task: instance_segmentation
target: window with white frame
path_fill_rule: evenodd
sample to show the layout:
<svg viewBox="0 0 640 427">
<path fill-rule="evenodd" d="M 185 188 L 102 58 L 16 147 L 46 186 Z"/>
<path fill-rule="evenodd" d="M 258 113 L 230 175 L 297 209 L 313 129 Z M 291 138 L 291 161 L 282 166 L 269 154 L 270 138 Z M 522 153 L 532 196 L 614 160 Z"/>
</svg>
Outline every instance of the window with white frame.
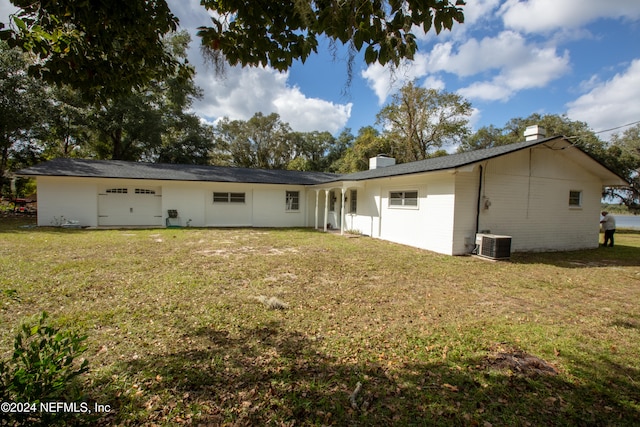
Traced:
<svg viewBox="0 0 640 427">
<path fill-rule="evenodd" d="M 391 191 L 389 194 L 389 207 L 418 207 L 418 191 Z"/>
<path fill-rule="evenodd" d="M 350 213 L 356 213 L 357 211 L 357 190 L 350 190 L 350 199 L 349 203 Z"/>
<path fill-rule="evenodd" d="M 213 192 L 213 203 L 245 203 L 245 193 L 233 192 Z"/>
<path fill-rule="evenodd" d="M 286 211 L 298 211 L 299 209 L 299 191 L 286 191 Z"/>
<path fill-rule="evenodd" d="M 569 207 L 575 208 L 583 206 L 582 205 L 582 191 L 575 190 L 571 190 L 569 193 Z"/>
</svg>

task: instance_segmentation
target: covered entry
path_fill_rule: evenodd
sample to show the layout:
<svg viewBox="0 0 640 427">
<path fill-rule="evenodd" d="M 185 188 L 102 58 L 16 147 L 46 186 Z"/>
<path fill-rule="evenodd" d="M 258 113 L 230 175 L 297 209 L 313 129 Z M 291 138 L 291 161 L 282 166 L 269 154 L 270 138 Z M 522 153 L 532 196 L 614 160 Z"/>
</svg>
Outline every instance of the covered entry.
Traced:
<svg viewBox="0 0 640 427">
<path fill-rule="evenodd" d="M 99 192 L 98 199 L 98 226 L 162 226 L 162 199 L 160 187 L 136 187 L 120 186 L 104 188 Z"/>
<path fill-rule="evenodd" d="M 346 225 L 346 215 L 349 214 L 353 216 L 357 215 L 358 192 L 358 188 L 363 188 L 363 184 L 358 182 L 348 181 L 344 181 L 336 185 L 335 183 L 330 187 L 322 188 L 320 187 L 315 189 L 315 214 L 314 223 L 317 230 L 321 221 L 321 226 L 326 232 L 329 227 L 337 229 L 344 233 Z M 324 206 L 324 214 L 319 210 Z M 323 192 L 324 198 L 320 197 Z M 353 217 L 350 222 L 353 224 Z"/>
</svg>

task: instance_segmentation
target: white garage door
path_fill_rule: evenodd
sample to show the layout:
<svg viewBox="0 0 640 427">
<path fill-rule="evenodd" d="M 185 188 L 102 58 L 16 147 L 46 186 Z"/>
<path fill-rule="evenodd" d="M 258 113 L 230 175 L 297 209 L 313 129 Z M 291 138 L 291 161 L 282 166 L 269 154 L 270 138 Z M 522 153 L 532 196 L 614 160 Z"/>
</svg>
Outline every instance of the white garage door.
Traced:
<svg viewBox="0 0 640 427">
<path fill-rule="evenodd" d="M 99 193 L 98 204 L 98 225 L 103 226 L 162 226 L 161 198 L 160 187 L 154 187 L 147 188 L 141 187 L 135 188 L 123 187 L 116 188 L 106 188 Z"/>
</svg>

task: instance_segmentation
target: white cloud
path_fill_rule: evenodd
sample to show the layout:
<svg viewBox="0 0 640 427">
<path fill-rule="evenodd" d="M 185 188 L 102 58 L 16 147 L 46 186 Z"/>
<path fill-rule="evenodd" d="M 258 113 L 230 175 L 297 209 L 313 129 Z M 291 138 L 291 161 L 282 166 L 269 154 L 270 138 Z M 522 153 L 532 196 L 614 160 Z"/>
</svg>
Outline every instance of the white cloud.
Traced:
<svg viewBox="0 0 640 427">
<path fill-rule="evenodd" d="M 233 67 L 227 68 L 225 76 L 217 76 L 212 66 L 208 66 L 204 63 L 199 46 L 200 40 L 195 34 L 197 27 L 210 25 L 210 15 L 198 0 L 169 0 L 170 9 L 179 17 L 181 27 L 190 31 L 193 40 L 189 54 L 190 62 L 196 66 L 196 84 L 204 90 L 204 98 L 195 102 L 193 106 L 194 112 L 210 121 L 215 121 L 223 117 L 239 120 L 247 120 L 258 112 L 265 114 L 276 113 L 296 131 L 328 131 L 332 133 L 339 132 L 346 124 L 350 116 L 352 104 L 337 104 L 321 99 L 308 97 L 298 88 L 288 84 L 288 73 L 280 73 L 268 67 L 249 68 Z"/>
<path fill-rule="evenodd" d="M 596 131 L 608 129 L 637 121 L 640 116 L 640 104 L 638 100 L 640 96 L 640 59 L 635 59 L 625 71 L 616 75 L 611 79 L 596 86 L 589 92 L 567 104 L 568 109 L 567 114 L 571 119 L 583 121 L 589 124 L 592 129 Z M 589 85 L 599 80 L 593 77 L 589 81 Z"/>
<path fill-rule="evenodd" d="M 436 45 L 429 55 L 428 67 L 430 71 L 445 71 L 464 77 L 477 74 L 487 70 L 508 67 L 512 64 L 526 61 L 532 47 L 527 46 L 523 37 L 517 33 L 509 31 L 500 32 L 496 37 L 486 37 L 480 40 L 471 38 L 457 48 L 457 52 L 454 52 L 452 43 Z"/>
<path fill-rule="evenodd" d="M 501 0 L 477 0 L 468 2 L 463 8 L 463 12 L 465 17 L 465 21 L 464 25 L 472 25 L 493 16 L 495 10 L 500 4 Z"/>
<path fill-rule="evenodd" d="M 204 91 L 204 98 L 193 104 L 196 114 L 212 119 L 227 117 L 233 120 L 247 120 L 259 111 L 265 114 L 278 113 L 283 121 L 289 123 L 294 130 L 307 132 L 316 130 L 336 133 L 344 127 L 351 114 L 351 104 L 336 104 L 322 99 L 306 97 L 297 87 L 287 85 L 288 73 L 281 73 L 269 68 L 243 68 L 235 67 L 227 70 L 226 76 L 222 77 L 216 76 L 214 72 L 200 73 L 196 76 L 196 82 Z"/>
<path fill-rule="evenodd" d="M 540 47 L 528 43 L 520 34 L 507 30 L 494 37 L 486 37 L 481 40 L 470 39 L 454 52 L 450 49 L 433 49 L 430 70 L 446 71 L 464 77 L 495 73 L 491 78 L 477 81 L 466 87 L 459 89 L 458 93 L 467 98 L 493 101 L 498 100 L 507 101 L 516 91 L 543 87 L 569 70 L 569 54 L 566 50 L 560 57 L 554 47 Z"/>
<path fill-rule="evenodd" d="M 516 92 L 520 90 L 543 87 L 569 70 L 569 55 L 566 51 L 560 56 L 553 47 L 540 47 L 530 43 L 518 33 L 511 31 L 504 31 L 493 37 L 486 37 L 480 40 L 472 38 L 459 45 L 452 41 L 436 44 L 429 53 L 418 53 L 415 61 L 404 64 L 402 73 L 395 72 L 396 81 L 391 81 L 389 69 L 375 64 L 362 73 L 382 104 L 390 93 L 407 81 L 419 78 L 435 79 L 434 73 L 449 73 L 464 78 L 477 76 L 481 79 L 457 91 L 466 98 L 494 101 L 508 99 Z"/>
<path fill-rule="evenodd" d="M 569 70 L 569 52 L 565 51 L 563 56 L 558 56 L 555 48 L 532 48 L 522 61 L 505 68 L 502 74 L 509 88 L 516 90 L 545 87 L 549 82 L 561 76 Z"/>
<path fill-rule="evenodd" d="M 361 76 L 366 80 L 368 85 L 374 92 L 378 98 L 379 104 L 383 104 L 388 96 L 398 89 L 398 82 L 395 76 L 394 76 L 397 70 L 394 70 L 388 66 L 382 66 L 376 63 L 369 66 L 361 72 Z"/>
<path fill-rule="evenodd" d="M 459 94 L 466 98 L 487 101 L 507 101 L 517 92 L 522 90 L 545 87 L 549 83 L 567 72 L 569 68 L 569 56 L 567 51 L 562 57 L 557 56 L 555 49 L 533 49 L 525 60 L 521 62 L 517 62 L 502 69 L 499 74 L 488 81 L 478 81 L 458 90 Z"/>
<path fill-rule="evenodd" d="M 305 132 L 316 131 L 328 131 L 334 134 L 343 129 L 351 114 L 352 103 L 336 104 L 317 98 L 308 98 L 296 87 L 283 89 L 277 98 L 274 99 L 273 103 L 276 108 L 276 112 L 281 116 L 282 120 L 290 124 L 294 130 Z"/>
<path fill-rule="evenodd" d="M 424 80 L 421 86 L 427 89 L 432 89 L 440 91 L 445 89 L 445 82 L 441 79 L 435 76 L 427 76 Z"/>
<path fill-rule="evenodd" d="M 465 98 L 474 99 L 478 99 L 488 101 L 494 101 L 505 100 L 511 97 L 513 93 L 504 82 L 497 79 L 493 82 L 477 82 L 459 90 L 458 93 Z"/>
<path fill-rule="evenodd" d="M 530 0 L 526 1 L 514 0 L 507 0 L 502 6 L 499 12 L 503 19 L 505 27 L 529 33 L 541 33 L 568 28 L 576 28 L 601 18 L 610 18 L 615 19 L 622 18 L 632 20 L 640 19 L 640 2 L 636 0 L 618 0 L 614 1 L 592 0 Z"/>
<path fill-rule="evenodd" d="M 465 37 L 468 30 L 485 22 L 493 18 L 495 14 L 495 10 L 499 7 L 501 0 L 476 0 L 472 1 L 468 1 L 462 8 L 464 16 L 464 24 L 454 23 L 451 30 L 444 30 L 437 35 L 433 27 L 426 34 L 421 27 L 419 28 L 415 26 L 412 28 L 412 32 L 420 42 L 432 42 L 436 39 L 440 41 L 451 39 L 458 40 Z"/>
</svg>

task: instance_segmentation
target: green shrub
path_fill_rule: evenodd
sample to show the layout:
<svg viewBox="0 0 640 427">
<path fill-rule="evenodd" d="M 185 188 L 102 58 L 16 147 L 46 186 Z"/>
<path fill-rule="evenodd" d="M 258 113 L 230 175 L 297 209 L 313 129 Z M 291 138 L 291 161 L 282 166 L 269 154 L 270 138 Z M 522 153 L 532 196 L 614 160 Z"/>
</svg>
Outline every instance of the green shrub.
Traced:
<svg viewBox="0 0 640 427">
<path fill-rule="evenodd" d="M 53 401 L 72 402 L 81 397 L 81 389 L 77 383 L 78 376 L 88 371 L 88 363 L 86 359 L 79 363 L 75 360 L 87 349 L 83 342 L 88 338 L 71 331 L 64 331 L 47 324 L 48 313 L 43 312 L 36 320 L 22 324 L 14 342 L 14 349 L 11 357 L 0 362 L 0 401 L 8 402 L 31 403 L 38 409 L 40 403 Z M 28 421 L 32 422 L 49 418 L 64 417 L 63 413 L 53 415 L 34 411 L 34 413 L 11 413 L 2 415 L 11 417 L 14 424 Z"/>
</svg>

